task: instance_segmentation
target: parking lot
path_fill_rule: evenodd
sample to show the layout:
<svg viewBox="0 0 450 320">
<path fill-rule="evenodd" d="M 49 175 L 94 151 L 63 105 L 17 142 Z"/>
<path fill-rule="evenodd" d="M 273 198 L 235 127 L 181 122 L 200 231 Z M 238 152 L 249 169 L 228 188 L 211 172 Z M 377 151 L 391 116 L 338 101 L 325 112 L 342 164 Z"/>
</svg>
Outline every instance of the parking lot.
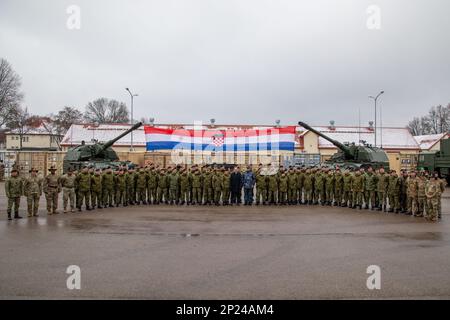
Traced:
<svg viewBox="0 0 450 320">
<path fill-rule="evenodd" d="M 63 214 L 47 217 L 43 197 L 41 201 L 40 217 L 10 221 L 6 220 L 6 201 L 3 182 L 0 186 L 1 215 L 0 220 L 0 297 L 4 299 L 92 298 L 197 299 L 236 299 L 423 298 L 450 298 L 450 273 L 449 192 L 443 200 L 443 220 L 439 223 L 430 223 L 418 218 L 388 213 L 332 207 L 284 206 L 223 207 L 207 206 L 139 206 L 98 210 L 87 212 Z M 366 285 L 367 269 L 372 264 L 381 268 L 381 290 L 369 290 Z M 71 265 L 78 265 L 81 271 L 81 290 L 69 290 L 66 285 L 68 275 L 65 270 Z M 26 201 L 22 198 L 21 215 L 25 217 Z"/>
</svg>

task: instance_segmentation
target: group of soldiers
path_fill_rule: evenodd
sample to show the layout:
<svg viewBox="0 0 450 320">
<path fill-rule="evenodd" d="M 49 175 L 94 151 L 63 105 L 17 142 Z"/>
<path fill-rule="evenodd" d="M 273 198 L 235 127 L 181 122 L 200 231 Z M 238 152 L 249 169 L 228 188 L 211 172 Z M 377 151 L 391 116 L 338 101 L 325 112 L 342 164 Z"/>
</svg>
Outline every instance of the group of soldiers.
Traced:
<svg viewBox="0 0 450 320">
<path fill-rule="evenodd" d="M 238 166 L 231 168 L 220 166 L 202 166 L 194 165 L 189 169 L 178 166 L 163 168 L 153 164 L 142 167 L 113 169 L 108 167 L 103 170 L 85 167 L 78 171 L 70 170 L 65 175 L 57 176 L 55 168 L 49 168 L 50 173 L 44 178 L 38 176 L 35 169 L 30 170 L 30 174 L 26 179 L 19 178 L 17 170 L 13 170 L 10 177 L 5 184 L 6 194 L 8 198 L 7 218 L 12 219 L 11 214 L 14 206 L 14 218 L 21 218 L 18 213 L 21 195 L 26 195 L 28 207 L 28 216 L 37 216 L 40 196 L 44 193 L 47 201 L 47 211 L 49 215 L 58 213 L 58 195 L 62 190 L 64 213 L 85 209 L 89 210 L 102 208 L 145 204 L 212 205 L 242 204 L 242 188 L 245 193 L 245 205 L 295 205 L 299 204 L 310 205 L 336 206 L 402 213 L 437 221 L 441 215 L 441 196 L 447 183 L 436 173 L 431 174 L 425 171 L 401 171 L 400 175 L 394 170 L 387 172 L 382 168 L 375 170 L 370 167 L 366 169 L 356 169 L 292 167 L 286 168 L 282 166 L 278 170 L 272 171 L 260 164 L 257 168 L 247 167 L 242 173 Z"/>
</svg>

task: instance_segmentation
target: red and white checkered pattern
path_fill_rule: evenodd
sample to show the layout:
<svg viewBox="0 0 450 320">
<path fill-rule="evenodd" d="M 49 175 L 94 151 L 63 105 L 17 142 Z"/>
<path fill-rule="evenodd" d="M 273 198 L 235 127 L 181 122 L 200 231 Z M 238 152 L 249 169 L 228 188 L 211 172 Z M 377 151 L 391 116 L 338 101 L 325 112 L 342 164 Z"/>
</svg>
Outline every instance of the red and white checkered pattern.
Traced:
<svg viewBox="0 0 450 320">
<path fill-rule="evenodd" d="M 224 137 L 222 136 L 214 136 L 212 137 L 214 146 L 219 147 L 221 147 L 224 143 Z"/>
</svg>

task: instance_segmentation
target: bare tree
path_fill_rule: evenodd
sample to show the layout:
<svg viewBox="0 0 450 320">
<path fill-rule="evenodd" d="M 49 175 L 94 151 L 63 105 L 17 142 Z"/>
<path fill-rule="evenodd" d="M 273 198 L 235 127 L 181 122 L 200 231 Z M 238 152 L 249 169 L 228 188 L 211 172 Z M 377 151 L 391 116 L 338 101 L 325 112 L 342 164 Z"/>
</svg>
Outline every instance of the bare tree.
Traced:
<svg viewBox="0 0 450 320">
<path fill-rule="evenodd" d="M 61 134 L 65 134 L 65 133 L 70 127 L 73 123 L 77 123 L 82 122 L 83 118 L 83 115 L 78 109 L 71 107 L 66 106 L 61 110 L 54 116 L 52 116 L 53 121 L 56 123 L 58 130 Z"/>
<path fill-rule="evenodd" d="M 20 149 L 22 149 L 23 143 L 23 137 L 30 129 L 29 122 L 30 124 L 30 115 L 27 108 L 18 107 L 11 112 L 8 118 L 7 126 L 11 129 L 15 131 L 19 136 L 20 142 Z"/>
<path fill-rule="evenodd" d="M 90 122 L 105 123 L 125 123 L 129 122 L 129 115 L 128 110 L 125 103 L 114 100 L 109 100 L 106 98 L 99 98 L 87 104 L 86 109 L 84 116 L 85 120 Z"/>
<path fill-rule="evenodd" d="M 418 135 L 437 134 L 447 132 L 450 130 L 450 103 L 444 107 L 440 105 L 430 108 L 428 115 L 420 118 L 416 117 L 411 121 L 409 122 L 408 127 L 413 135 Z"/>
<path fill-rule="evenodd" d="M 15 72 L 12 68 L 8 61 L 2 58 L 0 61 L 0 127 L 7 123 L 10 119 L 10 116 L 18 112 L 19 106 L 23 98 L 23 94 L 24 93 L 20 92 L 21 82 L 20 77 Z"/>
</svg>

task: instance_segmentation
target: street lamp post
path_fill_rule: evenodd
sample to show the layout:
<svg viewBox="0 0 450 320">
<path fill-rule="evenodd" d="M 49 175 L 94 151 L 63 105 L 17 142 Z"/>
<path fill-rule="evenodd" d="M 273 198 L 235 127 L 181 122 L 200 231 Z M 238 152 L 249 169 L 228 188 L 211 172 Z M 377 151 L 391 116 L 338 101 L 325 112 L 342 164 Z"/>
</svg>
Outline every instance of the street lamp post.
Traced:
<svg viewBox="0 0 450 320">
<path fill-rule="evenodd" d="M 375 114 L 375 128 L 374 126 L 375 131 L 374 132 L 375 136 L 374 143 L 376 148 L 377 144 L 377 100 L 381 94 L 382 95 L 384 92 L 385 91 L 381 91 L 374 97 L 375 96 L 370 96 L 368 97 L 374 100 Z"/>
<path fill-rule="evenodd" d="M 133 109 L 134 97 L 139 95 L 137 94 L 133 94 L 130 90 L 129 88 L 125 88 L 128 93 L 130 94 L 131 100 L 131 117 L 130 121 L 132 126 L 134 124 L 133 115 Z M 133 132 L 132 130 L 130 134 L 131 136 L 130 151 L 134 151 L 133 144 Z"/>
</svg>

